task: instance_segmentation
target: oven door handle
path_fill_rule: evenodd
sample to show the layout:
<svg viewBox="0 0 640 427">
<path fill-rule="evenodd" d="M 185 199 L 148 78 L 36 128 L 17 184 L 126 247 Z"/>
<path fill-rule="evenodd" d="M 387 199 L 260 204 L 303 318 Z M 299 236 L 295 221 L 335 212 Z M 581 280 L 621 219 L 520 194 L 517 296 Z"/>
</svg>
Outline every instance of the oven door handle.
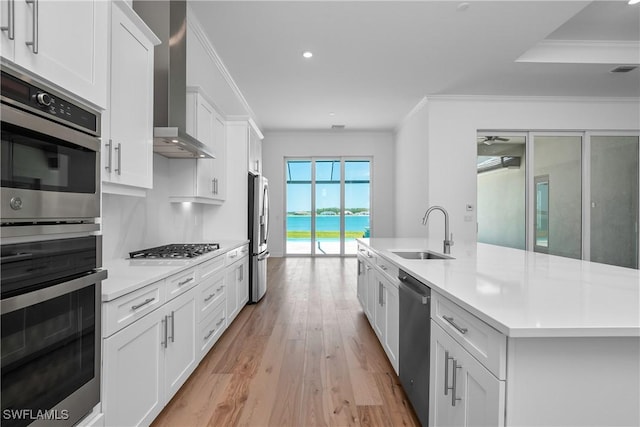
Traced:
<svg viewBox="0 0 640 427">
<path fill-rule="evenodd" d="M 14 311 L 58 297 L 94 284 L 98 283 L 107 278 L 107 270 L 99 270 L 93 273 L 65 282 L 53 286 L 40 289 L 27 293 L 1 300 L 0 308 L 3 314 Z"/>
</svg>

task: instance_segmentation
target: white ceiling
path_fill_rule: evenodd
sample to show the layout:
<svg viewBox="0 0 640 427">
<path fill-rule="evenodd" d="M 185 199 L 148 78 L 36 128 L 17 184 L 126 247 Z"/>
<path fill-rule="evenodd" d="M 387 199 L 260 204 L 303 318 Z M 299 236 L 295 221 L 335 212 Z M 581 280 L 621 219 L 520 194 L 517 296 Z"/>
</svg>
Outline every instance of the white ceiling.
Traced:
<svg viewBox="0 0 640 427">
<path fill-rule="evenodd" d="M 392 130 L 425 95 L 491 95 L 640 97 L 640 74 L 638 69 L 624 74 L 609 74 L 618 59 L 630 63 L 640 63 L 640 5 L 631 6 L 625 1 L 504 1 L 469 1 L 466 9 L 457 1 L 192 1 L 191 6 L 221 59 L 252 110 L 262 130 L 305 130 L 328 129 L 334 124 L 345 124 L 347 130 Z M 556 40 L 580 42 L 580 50 L 568 55 L 566 49 L 574 49 L 575 43 L 558 52 Z M 314 57 L 307 61 L 301 55 L 304 50 L 313 51 Z"/>
</svg>

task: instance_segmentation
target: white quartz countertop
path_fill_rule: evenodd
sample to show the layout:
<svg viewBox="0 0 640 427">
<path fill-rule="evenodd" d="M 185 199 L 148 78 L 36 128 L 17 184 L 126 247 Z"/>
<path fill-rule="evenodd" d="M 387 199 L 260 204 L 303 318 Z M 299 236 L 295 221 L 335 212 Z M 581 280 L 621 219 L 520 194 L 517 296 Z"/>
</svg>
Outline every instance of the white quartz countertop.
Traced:
<svg viewBox="0 0 640 427">
<path fill-rule="evenodd" d="M 509 337 L 571 337 L 640 336 L 640 271 L 631 269 L 479 243 L 465 245 L 456 243 L 451 249 L 452 260 L 408 260 L 395 255 L 393 251 L 426 249 L 442 253 L 442 240 L 411 238 L 371 238 L 358 241 L 429 286 L 435 292 L 453 301 Z"/>
<path fill-rule="evenodd" d="M 219 241 L 220 249 L 190 260 L 170 261 L 162 261 L 152 260 L 146 261 L 123 259 L 108 260 L 102 268 L 108 270 L 108 278 L 102 282 L 102 302 L 109 301 L 182 271 L 206 261 L 222 255 L 249 242 L 246 240 L 238 240 L 236 241 Z"/>
</svg>

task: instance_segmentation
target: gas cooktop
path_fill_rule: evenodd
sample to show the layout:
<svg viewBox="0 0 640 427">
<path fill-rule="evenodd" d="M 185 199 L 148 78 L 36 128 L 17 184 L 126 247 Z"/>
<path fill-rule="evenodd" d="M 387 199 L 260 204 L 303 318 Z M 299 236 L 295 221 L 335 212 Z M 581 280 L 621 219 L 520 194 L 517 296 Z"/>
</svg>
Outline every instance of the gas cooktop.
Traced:
<svg viewBox="0 0 640 427">
<path fill-rule="evenodd" d="M 220 247 L 218 243 L 200 243 L 196 244 L 172 244 L 131 252 L 129 254 L 131 260 L 186 260 L 194 258 L 219 249 Z"/>
</svg>

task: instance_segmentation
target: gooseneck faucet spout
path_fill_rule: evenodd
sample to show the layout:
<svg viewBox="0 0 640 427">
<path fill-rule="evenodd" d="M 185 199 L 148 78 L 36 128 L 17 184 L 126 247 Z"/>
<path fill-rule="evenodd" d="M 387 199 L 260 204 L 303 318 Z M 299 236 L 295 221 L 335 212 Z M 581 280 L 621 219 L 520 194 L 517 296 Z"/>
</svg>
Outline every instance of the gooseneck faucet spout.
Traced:
<svg viewBox="0 0 640 427">
<path fill-rule="evenodd" d="M 426 226 L 428 221 L 429 216 L 432 211 L 437 210 L 441 211 L 444 215 L 445 225 L 444 251 L 445 254 L 450 254 L 450 247 L 454 244 L 453 240 L 453 236 L 449 234 L 449 217 L 447 211 L 443 207 L 439 206 L 432 206 L 426 211 L 422 221 L 422 224 Z"/>
</svg>

